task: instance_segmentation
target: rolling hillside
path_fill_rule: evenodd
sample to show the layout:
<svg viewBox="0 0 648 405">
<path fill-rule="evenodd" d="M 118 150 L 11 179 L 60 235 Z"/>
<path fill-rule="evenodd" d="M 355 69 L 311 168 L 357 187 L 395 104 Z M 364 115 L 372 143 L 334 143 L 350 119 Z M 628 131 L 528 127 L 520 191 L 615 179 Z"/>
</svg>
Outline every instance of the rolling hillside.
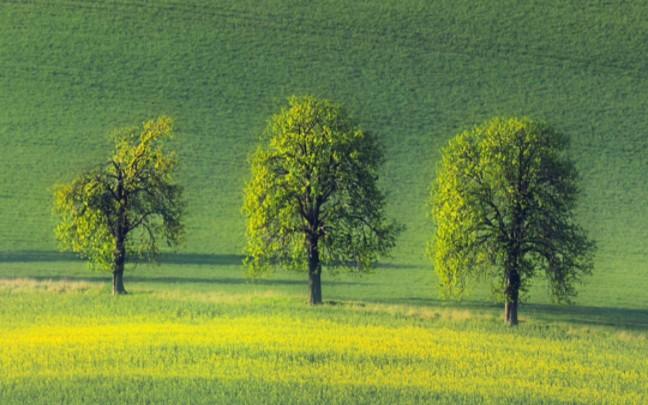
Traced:
<svg viewBox="0 0 648 405">
<path fill-rule="evenodd" d="M 186 185 L 189 202 L 185 255 L 235 257 L 244 246 L 244 220 L 240 212 L 243 184 L 248 174 L 247 155 L 253 150 L 269 116 L 280 109 L 290 95 L 314 94 L 344 104 L 366 129 L 378 134 L 386 146 L 387 161 L 381 180 L 388 193 L 390 213 L 407 226 L 389 266 L 410 270 L 431 285 L 435 284 L 423 251 L 431 233 L 424 206 L 440 149 L 452 135 L 496 115 L 528 115 L 547 120 L 572 138 L 571 152 L 582 174 L 583 195 L 579 210 L 583 223 L 599 246 L 595 277 L 583 291 L 584 301 L 629 307 L 640 306 L 648 280 L 648 99 L 648 10 L 643 1 L 631 0 L 618 5 L 600 1 L 489 0 L 478 2 L 461 0 L 419 1 L 298 1 L 119 0 L 100 2 L 77 0 L 3 0 L 0 7 L 0 262 L 28 260 L 34 256 L 50 257 L 57 248 L 53 235 L 52 198 L 48 189 L 57 182 L 69 181 L 78 171 L 95 163 L 111 150 L 106 135 L 113 130 L 165 113 L 175 118 L 177 125 L 176 145 L 182 160 L 179 180 Z"/>
</svg>

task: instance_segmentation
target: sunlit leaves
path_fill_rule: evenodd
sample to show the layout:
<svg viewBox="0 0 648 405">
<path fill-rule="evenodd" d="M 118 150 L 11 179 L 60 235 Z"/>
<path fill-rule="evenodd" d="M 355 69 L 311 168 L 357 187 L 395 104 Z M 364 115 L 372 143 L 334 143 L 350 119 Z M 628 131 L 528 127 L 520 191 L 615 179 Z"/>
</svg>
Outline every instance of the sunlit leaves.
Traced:
<svg viewBox="0 0 648 405">
<path fill-rule="evenodd" d="M 248 268 L 252 274 L 259 274 L 269 270 L 276 265 L 282 265 L 292 269 L 307 270 L 306 238 L 316 236 L 321 246 L 321 261 L 330 268 L 364 271 L 368 270 L 380 255 L 386 254 L 394 245 L 399 226 L 384 219 L 384 196 L 377 187 L 378 170 L 383 158 L 381 149 L 374 136 L 364 132 L 347 116 L 343 109 L 327 100 L 306 97 L 290 99 L 290 106 L 271 118 L 260 146 L 251 158 L 252 176 L 246 184 L 243 211 L 246 216 L 248 243 L 245 252 L 248 256 Z"/>
<path fill-rule="evenodd" d="M 153 258 L 158 252 L 158 238 L 162 238 L 170 245 L 177 245 L 183 236 L 182 214 L 185 206 L 182 194 L 182 188 L 173 182 L 172 174 L 177 164 L 176 153 L 164 150 L 166 140 L 173 136 L 173 121 L 168 116 L 145 122 L 142 128 L 132 127 L 115 132 L 112 137 L 116 147 L 109 160 L 82 174 L 70 183 L 55 187 L 55 213 L 61 218 L 56 231 L 62 249 L 76 252 L 88 259 L 91 266 L 105 270 L 112 270 L 119 237 L 125 238 L 127 254 Z"/>
<path fill-rule="evenodd" d="M 580 280 L 581 276 L 591 272 L 594 245 L 575 221 L 575 204 L 578 193 L 578 175 L 573 164 L 564 154 L 569 140 L 546 124 L 528 119 L 506 119 L 496 118 L 479 127 L 456 136 L 443 151 L 443 157 L 439 165 L 430 202 L 432 218 L 436 226 L 436 232 L 428 250 L 446 295 L 462 295 L 467 279 L 492 278 L 501 291 L 506 266 L 513 266 L 520 275 L 523 289 L 539 269 L 545 274 L 554 297 L 559 300 L 567 300 L 575 294 L 574 283 Z"/>
</svg>

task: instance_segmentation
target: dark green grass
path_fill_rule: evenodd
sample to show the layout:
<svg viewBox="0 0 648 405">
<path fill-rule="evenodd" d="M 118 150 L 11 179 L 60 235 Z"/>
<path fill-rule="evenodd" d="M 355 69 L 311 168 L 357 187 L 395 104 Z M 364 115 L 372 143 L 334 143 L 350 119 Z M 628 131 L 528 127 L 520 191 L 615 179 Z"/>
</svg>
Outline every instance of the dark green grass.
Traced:
<svg viewBox="0 0 648 405">
<path fill-rule="evenodd" d="M 589 1 L 412 1 L 322 1 L 315 4 L 275 0 L 259 2 L 190 0 L 132 1 L 33 0 L 0 3 L 0 253 L 27 260 L 56 250 L 49 188 L 56 182 L 64 182 L 111 151 L 105 136 L 112 130 L 165 113 L 177 119 L 177 146 L 182 162 L 179 179 L 187 188 L 188 205 L 186 257 L 236 257 L 244 245 L 244 219 L 240 213 L 243 183 L 248 175 L 247 155 L 253 150 L 269 116 L 278 110 L 292 93 L 328 97 L 347 106 L 365 128 L 378 134 L 385 144 L 387 159 L 381 181 L 389 196 L 389 212 L 407 226 L 392 259 L 361 285 L 394 283 L 394 287 L 360 295 L 353 283 L 324 289 L 324 296 L 393 300 L 433 299 L 436 281 L 423 253 L 431 231 L 424 206 L 440 149 L 451 136 L 495 115 L 529 115 L 549 121 L 572 138 L 571 151 L 582 175 L 583 196 L 579 210 L 582 221 L 599 246 L 594 277 L 582 291 L 580 304 L 634 308 L 644 300 L 647 285 L 648 195 L 647 157 L 648 147 L 648 57 L 644 49 L 648 36 L 648 9 L 640 0 L 617 4 Z M 5 273 L 16 267 L 26 276 L 39 271 L 34 264 L 22 266 L 15 260 L 0 263 Z M 544 290 L 539 282 L 530 300 L 545 304 Z"/>
</svg>

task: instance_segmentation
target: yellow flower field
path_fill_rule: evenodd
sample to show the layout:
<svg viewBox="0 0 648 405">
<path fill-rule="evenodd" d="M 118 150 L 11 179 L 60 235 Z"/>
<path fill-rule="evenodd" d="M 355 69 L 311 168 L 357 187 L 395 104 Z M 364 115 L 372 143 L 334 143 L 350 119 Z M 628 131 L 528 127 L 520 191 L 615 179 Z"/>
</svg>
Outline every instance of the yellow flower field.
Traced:
<svg viewBox="0 0 648 405">
<path fill-rule="evenodd" d="M 645 350 L 648 345 L 644 339 L 619 339 L 608 336 L 605 341 L 569 336 L 558 339 L 518 334 L 494 328 L 466 330 L 451 322 L 409 325 L 382 324 L 373 314 L 363 323 L 362 313 L 354 312 L 348 321 L 328 317 L 326 312 L 259 314 L 249 306 L 247 313 L 208 319 L 150 319 L 137 315 L 132 319 L 110 316 L 104 311 L 97 317 L 59 316 L 42 323 L 16 322 L 13 326 L 3 323 L 0 344 L 1 387 L 29 385 L 30 381 L 69 382 L 97 379 L 119 381 L 129 385 L 131 379 L 164 380 L 201 380 L 244 385 L 248 381 L 266 385 L 307 387 L 312 384 L 322 387 L 368 390 L 390 389 L 394 392 L 415 392 L 420 396 L 439 394 L 497 402 L 517 398 L 534 398 L 541 402 L 605 403 L 645 403 L 647 391 Z M 297 392 L 286 392 L 287 402 L 308 402 L 308 396 L 299 397 Z"/>
</svg>

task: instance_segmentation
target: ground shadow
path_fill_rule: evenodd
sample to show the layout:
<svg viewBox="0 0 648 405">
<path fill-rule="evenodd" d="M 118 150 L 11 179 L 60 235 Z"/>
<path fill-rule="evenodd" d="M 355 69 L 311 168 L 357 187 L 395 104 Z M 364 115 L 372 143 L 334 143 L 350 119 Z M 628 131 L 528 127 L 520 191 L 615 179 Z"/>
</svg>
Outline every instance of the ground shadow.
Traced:
<svg viewBox="0 0 648 405">
<path fill-rule="evenodd" d="M 162 264 L 166 263 L 171 264 L 188 264 L 211 265 L 238 265 L 243 263 L 244 255 L 222 254 L 187 254 L 169 253 L 160 255 L 157 261 Z M 12 251 L 8 252 L 0 252 L 0 263 L 39 262 L 55 262 L 78 261 L 86 261 L 75 254 L 70 252 L 46 251 Z M 132 258 L 131 263 L 140 263 L 144 261 L 136 258 Z"/>
<path fill-rule="evenodd" d="M 574 325 L 610 327 L 636 331 L 648 331 L 648 309 L 641 309 L 571 305 L 521 304 L 519 317 L 550 322 L 563 322 Z M 209 268 L 200 277 L 180 276 L 165 274 L 156 275 L 154 271 L 145 276 L 134 272 L 126 272 L 125 283 L 191 284 L 220 285 L 297 286 L 306 285 L 306 278 L 276 278 L 248 279 L 244 275 L 229 277 L 220 272 L 209 278 Z M 435 298 L 418 296 L 414 297 L 383 298 L 362 300 L 367 303 L 407 305 L 419 307 L 445 307 L 497 314 L 503 310 L 503 306 L 492 302 L 465 300 L 460 302 L 452 301 L 442 301 Z M 236 266 L 242 263 L 244 256 L 229 254 L 216 255 L 208 254 L 164 254 L 159 262 L 180 265 L 185 264 L 215 266 Z M 0 252 L 0 263 L 18 263 L 82 261 L 75 254 L 52 251 L 16 251 L 14 252 Z M 88 282 L 110 283 L 110 273 L 88 271 L 87 275 L 39 275 L 35 276 L 25 275 L 25 278 L 41 281 L 57 281 L 70 280 Z M 363 278 L 353 278 L 349 280 L 340 280 L 337 275 L 323 281 L 323 286 L 369 286 L 374 284 Z M 385 269 L 416 268 L 420 266 L 387 263 L 377 266 Z"/>
<path fill-rule="evenodd" d="M 527 314 L 536 319 L 547 321 L 560 321 L 575 325 L 588 326 L 601 326 L 619 328 L 638 331 L 644 331 L 648 330 L 648 309 L 638 309 L 611 307 L 597 307 L 591 306 L 569 305 L 525 304 L 520 307 L 520 315 Z"/>
<path fill-rule="evenodd" d="M 209 265 L 225 265 L 229 266 L 234 265 L 241 265 L 246 257 L 242 255 L 228 254 L 203 254 L 181 253 L 175 253 L 171 254 L 164 254 L 159 257 L 158 262 L 162 263 L 173 264 Z"/>
<path fill-rule="evenodd" d="M 426 267 L 425 265 L 421 265 L 407 264 L 387 262 L 378 262 L 375 266 L 376 269 L 390 269 L 397 270 L 401 269 L 404 270 L 408 270 L 424 268 Z"/>
<path fill-rule="evenodd" d="M 237 254 L 208 254 L 186 253 L 164 253 L 158 257 L 157 262 L 161 264 L 175 264 L 229 266 L 242 265 L 246 256 Z M 78 261 L 86 261 L 75 254 L 70 252 L 46 251 L 16 251 L 0 252 L 0 263 L 39 262 L 55 262 Z M 411 269 L 420 268 L 421 266 L 416 265 L 385 262 L 376 263 L 376 269 Z M 132 258 L 128 261 L 132 263 L 143 263 L 143 260 L 136 258 Z"/>
<path fill-rule="evenodd" d="M 82 260 L 75 254 L 67 252 L 64 253 L 55 251 L 12 251 L 8 252 L 0 252 L 0 263 L 18 263 L 23 262 L 27 263 L 40 262 L 57 262 L 80 261 Z"/>
<path fill-rule="evenodd" d="M 608 327 L 632 331 L 643 332 L 648 331 L 648 309 L 570 305 L 533 304 L 525 303 L 520 305 L 519 312 L 522 326 L 528 320 L 537 320 L 549 323 L 558 322 L 579 326 Z M 404 305 L 421 308 L 431 307 L 436 308 L 464 309 L 480 313 L 489 313 L 496 317 L 503 316 L 504 309 L 503 304 L 476 300 L 446 301 L 437 298 L 415 297 L 384 298 L 372 300 L 364 300 L 365 303 Z"/>
</svg>

